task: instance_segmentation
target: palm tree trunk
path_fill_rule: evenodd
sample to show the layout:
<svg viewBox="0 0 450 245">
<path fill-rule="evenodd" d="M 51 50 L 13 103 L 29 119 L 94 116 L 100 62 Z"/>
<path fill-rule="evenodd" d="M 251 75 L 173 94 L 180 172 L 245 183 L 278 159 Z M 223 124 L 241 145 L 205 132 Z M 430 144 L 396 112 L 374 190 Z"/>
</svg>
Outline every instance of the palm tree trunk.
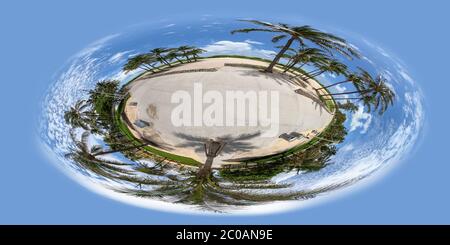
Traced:
<svg viewBox="0 0 450 245">
<path fill-rule="evenodd" d="M 150 71 L 154 72 L 158 72 L 155 70 L 159 70 L 156 66 L 149 64 L 152 68 L 153 69 Z"/>
<path fill-rule="evenodd" d="M 207 157 L 207 158 L 204 164 L 201 168 L 197 174 L 197 177 L 201 178 L 205 178 L 209 176 L 212 170 L 212 165 L 214 158 L 212 157 Z"/>
<path fill-rule="evenodd" d="M 176 60 L 182 64 L 184 63 L 179 59 L 176 57 L 175 58 Z"/>
<path fill-rule="evenodd" d="M 346 83 L 351 81 L 349 80 L 346 80 L 339 82 L 326 86 L 323 87 L 316 90 L 320 90 L 335 86 L 341 84 Z"/>
<path fill-rule="evenodd" d="M 331 93 L 327 95 L 340 95 L 353 94 L 357 93 L 364 94 L 372 91 L 370 90 L 365 90 L 361 91 L 353 91 L 349 92 L 335 93 Z"/>
<path fill-rule="evenodd" d="M 299 63 L 296 63 L 294 64 L 289 67 L 288 66 L 288 70 L 292 69 L 294 66 L 298 64 Z M 297 67 L 299 70 L 307 63 L 302 63 L 301 65 Z M 304 74 L 302 74 L 294 76 L 295 79 L 297 77 Z"/>
<path fill-rule="evenodd" d="M 183 52 L 183 54 L 187 61 L 190 62 L 190 59 L 186 52 Z"/>
<path fill-rule="evenodd" d="M 360 97 L 350 97 L 348 98 L 322 98 L 325 100 L 340 100 L 355 99 L 363 99 Z"/>
<path fill-rule="evenodd" d="M 285 66 L 285 68 L 283 72 L 284 73 L 288 71 L 292 66 L 295 62 L 295 60 L 291 58 L 290 60 L 289 58 L 289 60 Z"/>
<path fill-rule="evenodd" d="M 287 70 L 288 70 L 290 65 L 290 61 L 289 60 L 285 66 L 285 69 L 284 67 L 283 73 L 287 72 Z"/>
<path fill-rule="evenodd" d="M 306 74 L 299 74 L 293 77 L 294 78 L 300 77 L 302 79 L 306 79 L 311 78 Z"/>
<path fill-rule="evenodd" d="M 163 60 L 163 64 L 164 63 L 170 67 L 171 65 L 170 64 L 165 58 L 160 55 L 157 56 L 161 59 L 162 62 Z"/>
<path fill-rule="evenodd" d="M 295 38 L 293 35 L 286 43 L 285 45 L 279 52 L 275 57 L 268 67 L 264 70 L 267 72 L 271 73 L 273 72 L 273 68 L 278 62 L 281 58 L 283 54 L 287 51 L 292 44 L 295 39 Z"/>
<path fill-rule="evenodd" d="M 308 73 L 307 72 L 307 76 L 311 77 L 315 77 L 326 71 L 324 71 L 320 69 L 317 69 L 312 71 Z"/>
<path fill-rule="evenodd" d="M 147 71 L 151 71 L 152 69 L 145 64 L 142 64 L 140 67 L 145 70 Z"/>
<path fill-rule="evenodd" d="M 290 65 L 288 65 L 286 69 L 285 69 L 283 73 L 287 72 L 288 71 L 294 67 L 294 66 L 298 64 L 298 61 L 294 60 L 295 61 L 292 61 Z"/>
</svg>

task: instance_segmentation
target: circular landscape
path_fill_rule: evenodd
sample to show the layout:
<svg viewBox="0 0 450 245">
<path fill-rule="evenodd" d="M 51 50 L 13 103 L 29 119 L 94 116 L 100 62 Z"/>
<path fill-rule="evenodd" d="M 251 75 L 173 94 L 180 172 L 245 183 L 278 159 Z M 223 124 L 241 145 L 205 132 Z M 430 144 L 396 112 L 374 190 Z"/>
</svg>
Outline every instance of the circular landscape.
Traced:
<svg viewBox="0 0 450 245">
<path fill-rule="evenodd" d="M 207 159 L 202 144 L 210 139 L 226 143 L 220 155 L 215 158 L 213 168 L 240 162 L 244 159 L 260 158 L 279 154 L 305 143 L 328 126 L 333 118 L 333 107 L 329 108 L 320 99 L 315 90 L 322 87 L 315 79 L 292 78 L 297 74 L 284 72 L 281 68 L 273 73 L 260 72 L 268 62 L 242 58 L 207 58 L 196 62 L 176 66 L 160 73 L 142 75 L 127 85 L 129 96 L 125 102 L 123 115 L 127 126 L 136 138 L 152 142 L 162 151 L 188 158 L 201 163 Z M 197 100 L 204 100 L 204 94 L 213 92 L 213 99 L 220 98 L 219 110 L 222 115 L 216 115 L 219 119 L 214 121 L 214 114 L 210 123 L 205 121 L 203 115 L 192 115 L 185 125 L 172 124 L 172 113 L 178 104 L 171 101 L 172 95 L 181 90 L 185 91 Z M 276 93 L 276 105 L 272 114 L 269 102 L 262 105 L 266 115 L 263 119 L 258 118 L 258 108 L 250 105 L 250 100 L 254 100 L 255 105 L 258 101 L 258 95 L 262 91 L 267 98 L 270 93 Z M 291 140 L 280 138 L 284 134 L 296 134 L 301 136 Z M 226 104 L 227 94 L 232 97 L 230 103 Z M 205 105 L 199 101 L 203 113 Z M 273 124 L 260 121 L 269 121 L 273 119 Z M 275 119 L 269 116 L 276 113 Z M 199 123 L 195 124 L 196 119 L 201 119 Z M 253 124 L 250 117 L 254 117 Z"/>
<path fill-rule="evenodd" d="M 321 31 L 303 23 L 290 25 L 253 20 L 219 20 L 211 18 L 192 24 L 169 23 L 165 26 L 144 26 L 106 37 L 94 43 L 73 57 L 49 91 L 43 104 L 40 133 L 44 148 L 65 172 L 90 189 L 118 200 L 145 207 L 181 212 L 243 214 L 282 211 L 312 203 L 340 190 L 344 190 L 381 169 L 399 162 L 409 153 L 421 131 L 423 116 L 421 92 L 400 61 L 381 48 L 363 39 Z"/>
</svg>

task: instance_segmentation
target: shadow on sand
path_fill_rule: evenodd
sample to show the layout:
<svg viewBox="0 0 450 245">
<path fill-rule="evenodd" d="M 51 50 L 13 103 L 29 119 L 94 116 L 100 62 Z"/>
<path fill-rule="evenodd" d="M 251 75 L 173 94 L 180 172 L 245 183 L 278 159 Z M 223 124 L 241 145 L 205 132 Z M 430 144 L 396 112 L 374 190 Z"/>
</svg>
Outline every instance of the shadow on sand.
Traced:
<svg viewBox="0 0 450 245">
<path fill-rule="evenodd" d="M 252 139 L 261 135 L 259 131 L 255 133 L 241 134 L 237 136 L 233 136 L 229 135 L 229 134 L 217 137 L 216 136 L 214 140 L 222 142 L 226 144 L 221 153 L 232 153 L 238 151 L 240 152 L 245 151 L 249 151 L 256 148 L 251 142 Z M 196 152 L 204 152 L 204 144 L 211 138 L 195 136 L 183 133 L 178 132 L 174 134 L 176 136 L 186 141 L 187 142 L 177 145 L 177 147 L 193 147 Z"/>
</svg>

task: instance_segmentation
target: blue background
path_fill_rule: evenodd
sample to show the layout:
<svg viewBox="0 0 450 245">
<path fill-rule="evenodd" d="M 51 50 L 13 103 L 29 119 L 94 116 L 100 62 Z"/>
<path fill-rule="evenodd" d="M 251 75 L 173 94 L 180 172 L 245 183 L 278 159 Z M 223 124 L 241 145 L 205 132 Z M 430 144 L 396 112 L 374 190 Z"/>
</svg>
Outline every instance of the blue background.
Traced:
<svg viewBox="0 0 450 245">
<path fill-rule="evenodd" d="M 0 223 L 19 224 L 213 224 L 301 224 L 409 224 L 450 223 L 450 194 L 450 161 L 448 157 L 448 110 L 447 100 L 450 87 L 448 62 L 450 37 L 448 26 L 450 3 L 445 1 L 319 1 L 186 1 L 64 1 L 0 1 L 0 48 L 1 94 L 0 187 Z M 369 40 L 373 40 L 405 61 L 412 77 L 421 85 L 425 95 L 427 121 L 423 138 L 412 156 L 380 181 L 363 189 L 337 199 L 304 209 L 285 213 L 260 216 L 237 217 L 199 216 L 159 212 L 135 207 L 108 199 L 87 190 L 64 175 L 40 151 L 36 136 L 37 120 L 40 102 L 55 74 L 69 57 L 96 39 L 118 32 L 134 24 L 165 19 L 197 18 L 204 14 L 219 16 L 269 18 L 300 16 L 308 20 L 359 34 Z"/>
</svg>

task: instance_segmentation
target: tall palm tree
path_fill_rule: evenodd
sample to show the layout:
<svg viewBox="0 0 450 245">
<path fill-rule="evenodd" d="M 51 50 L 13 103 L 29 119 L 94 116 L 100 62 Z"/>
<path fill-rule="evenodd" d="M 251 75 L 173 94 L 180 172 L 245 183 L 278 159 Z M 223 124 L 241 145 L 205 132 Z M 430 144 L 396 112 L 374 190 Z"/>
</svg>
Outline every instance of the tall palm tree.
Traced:
<svg viewBox="0 0 450 245">
<path fill-rule="evenodd" d="M 337 103 L 338 108 L 341 109 L 349 111 L 353 113 L 357 111 L 358 109 L 358 107 L 353 103 L 349 101 L 348 101 L 344 103 Z"/>
<path fill-rule="evenodd" d="M 185 63 L 180 59 L 179 58 L 181 55 L 176 48 L 171 48 L 170 50 L 165 57 L 167 60 L 171 62 L 173 60 L 175 60 L 182 64 Z"/>
<path fill-rule="evenodd" d="M 347 57 L 359 57 L 358 52 L 348 45 L 345 40 L 341 38 L 328 33 L 322 32 L 306 25 L 302 26 L 290 26 L 286 24 L 272 24 L 272 23 L 255 20 L 239 20 L 252 23 L 264 27 L 262 28 L 247 28 L 234 30 L 230 33 L 247 33 L 257 31 L 279 33 L 279 35 L 274 36 L 271 41 L 275 43 L 283 39 L 289 38 L 265 71 L 268 72 L 273 72 L 273 68 L 279 61 L 283 55 L 291 46 L 294 42 L 298 42 L 301 45 L 306 45 L 305 41 L 307 40 L 321 48 L 329 52 L 337 51 L 339 53 Z"/>
<path fill-rule="evenodd" d="M 375 79 L 366 71 L 362 70 L 362 75 L 364 82 L 360 84 L 358 89 L 363 91 L 367 91 L 363 99 L 363 103 L 365 104 L 369 111 L 371 111 L 373 105 L 373 110 L 378 110 L 379 114 L 383 114 L 389 106 L 393 105 L 394 100 L 395 98 L 395 94 L 389 86 L 388 87 L 387 80 L 381 75 L 377 75 Z"/>
<path fill-rule="evenodd" d="M 306 64 L 312 61 L 319 60 L 323 59 L 326 55 L 322 50 L 314 48 L 303 48 L 303 47 L 298 50 L 292 55 L 290 56 L 290 60 L 286 66 L 284 72 L 286 72 L 293 68 L 295 66 L 299 64 L 301 64 L 296 68 L 301 68 Z"/>
<path fill-rule="evenodd" d="M 147 198 L 168 198 L 176 203 L 193 204 L 201 208 L 213 211 L 222 212 L 224 205 L 233 205 L 238 206 L 247 205 L 259 202 L 267 202 L 279 200 L 290 200 L 304 197 L 306 193 L 302 192 L 283 192 L 279 194 L 261 194 L 257 192 L 253 192 L 250 190 L 264 190 L 290 188 L 291 184 L 280 184 L 267 181 L 247 181 L 244 183 L 236 183 L 228 181 L 220 177 L 216 177 L 212 175 L 208 178 L 200 178 L 191 172 L 183 175 L 191 177 L 178 179 L 166 184 L 160 185 L 156 188 L 149 190 L 126 188 L 128 189 L 117 189 L 117 191 L 131 195 Z"/>
<path fill-rule="evenodd" d="M 323 62 L 317 63 L 317 69 L 314 70 L 308 73 L 307 72 L 307 76 L 313 78 L 318 76 L 324 73 L 324 72 L 328 72 L 332 74 L 334 74 L 338 76 L 343 74 L 344 76 L 348 73 L 346 65 L 334 59 L 330 59 L 332 60 L 326 60 L 326 62 Z"/>
<path fill-rule="evenodd" d="M 194 49 L 196 48 L 192 46 L 182 45 L 184 46 L 180 46 L 176 49 L 180 52 L 181 52 L 182 56 L 184 56 L 188 62 L 192 60 L 190 59 L 189 55 L 189 52 Z"/>
<path fill-rule="evenodd" d="M 150 142 L 146 143 L 137 145 L 128 146 L 115 149 L 108 150 L 104 150 L 101 148 L 95 148 L 96 150 L 97 151 L 93 152 L 92 153 L 93 156 L 97 156 L 109 154 L 126 151 L 142 148 L 142 147 L 147 146 L 151 144 Z"/>
<path fill-rule="evenodd" d="M 360 75 L 356 73 L 347 73 L 349 74 L 345 74 L 345 80 L 331 84 L 331 85 L 324 86 L 316 90 L 318 91 L 322 90 L 342 84 L 351 82 L 355 87 L 359 85 L 356 85 L 362 82 Z"/>
<path fill-rule="evenodd" d="M 223 145 L 218 142 L 210 140 L 205 146 L 208 159 L 202 168 L 197 171 L 189 170 L 181 174 L 183 177 L 176 175 L 167 182 L 162 184 L 155 184 L 156 186 L 150 189 L 144 188 L 131 188 L 115 189 L 119 192 L 145 198 L 167 198 L 176 203 L 194 204 L 201 208 L 221 212 L 223 205 L 245 205 L 275 201 L 280 200 L 293 200 L 301 198 L 309 198 L 321 191 L 307 192 L 288 189 L 292 184 L 273 183 L 269 180 L 246 180 L 241 182 L 231 181 L 218 175 L 211 174 L 211 165 L 215 156 L 220 152 Z M 336 147 L 330 146 L 322 140 L 310 150 L 306 151 L 300 165 L 296 162 L 300 169 L 310 171 L 322 168 L 327 164 L 331 156 L 336 153 Z M 263 191 L 263 190 L 279 189 L 282 191 L 276 193 Z M 152 173 L 156 170 L 152 169 L 142 171 L 144 174 L 148 172 Z M 262 190 L 263 194 L 261 192 L 253 190 Z M 141 185 L 148 185 L 144 183 Z"/>
<path fill-rule="evenodd" d="M 89 131 L 84 131 L 81 136 L 81 140 L 77 141 L 75 134 L 71 131 L 71 137 L 75 143 L 75 147 L 70 152 L 66 154 L 66 157 L 71 158 L 77 165 L 85 170 L 89 170 L 94 173 L 104 177 L 114 178 L 120 175 L 129 173 L 129 171 L 124 169 L 122 166 L 130 165 L 128 164 L 114 161 L 110 160 L 100 159 L 96 157 L 96 153 L 101 152 L 101 147 L 97 146 L 89 147 L 88 143 Z"/>
<path fill-rule="evenodd" d="M 79 101 L 67 111 L 65 112 L 64 117 L 66 123 L 71 125 L 72 127 L 76 128 L 80 127 L 86 130 L 88 130 L 92 128 L 94 124 L 95 120 L 96 114 L 90 110 L 89 109 L 90 104 L 85 100 L 79 100 Z"/>
<path fill-rule="evenodd" d="M 155 48 L 151 50 L 150 50 L 149 54 L 154 56 L 159 61 L 162 63 L 167 64 L 165 65 L 171 66 L 171 65 L 167 60 L 165 57 L 165 54 L 170 51 L 170 49 L 164 48 Z"/>
<path fill-rule="evenodd" d="M 304 60 L 304 64 L 308 64 L 318 68 L 310 72 L 309 73 L 301 69 L 296 70 L 300 73 L 292 78 L 294 78 L 301 77 L 305 79 L 311 78 L 315 77 L 310 74 L 313 73 L 318 72 L 323 69 L 327 69 L 327 66 L 332 62 L 332 58 L 329 56 L 322 53 L 317 53 L 319 54 L 308 55 L 303 58 Z"/>
<path fill-rule="evenodd" d="M 207 178 L 211 175 L 212 165 L 214 158 L 218 156 L 224 148 L 225 144 L 224 142 L 216 141 L 212 140 L 208 140 L 204 145 L 205 155 L 206 153 L 207 158 L 205 162 L 196 175 L 200 178 Z"/>
<path fill-rule="evenodd" d="M 351 97 L 353 98 L 346 97 L 342 98 L 338 97 L 332 99 L 337 100 L 343 99 L 348 100 L 355 99 L 363 102 L 369 112 L 373 109 L 379 111 L 379 114 L 383 114 L 389 106 L 393 104 L 395 98 L 395 94 L 387 84 L 386 80 L 382 75 L 378 75 L 374 79 L 368 72 L 359 67 L 360 73 L 359 77 L 360 81 L 354 84 L 357 90 L 348 92 L 332 93 L 323 96 L 331 96 L 342 95 L 357 94 L 357 97 Z M 324 98 L 328 100 L 332 98 Z"/>
<path fill-rule="evenodd" d="M 95 88 L 88 91 L 89 97 L 88 103 L 89 102 L 95 105 L 97 101 L 103 99 L 104 97 L 111 98 L 113 102 L 114 101 L 119 101 L 122 99 L 122 95 L 117 93 L 119 88 L 119 83 L 121 83 L 117 80 L 101 80 L 96 84 Z"/>
<path fill-rule="evenodd" d="M 77 140 L 75 135 L 72 130 L 71 136 L 75 143 L 75 147 L 65 156 L 75 161 L 76 165 L 83 169 L 91 172 L 109 180 L 118 180 L 136 184 L 138 188 L 143 186 L 141 185 L 166 185 L 174 182 L 177 178 L 167 173 L 169 172 L 162 168 L 152 167 L 138 163 L 135 165 L 107 159 L 103 159 L 96 157 L 102 154 L 107 154 L 101 148 L 100 146 L 93 146 L 89 148 L 87 141 L 89 134 L 87 131 L 82 134 L 80 142 Z M 163 176 L 167 178 L 150 178 L 154 176 Z M 137 171 L 141 174 L 136 175 Z M 145 177 L 141 175 L 145 173 Z"/>
<path fill-rule="evenodd" d="M 94 89 L 88 90 L 89 97 L 88 101 L 92 106 L 92 108 L 98 115 L 96 124 L 100 127 L 107 128 L 111 126 L 111 122 L 113 119 L 113 111 L 115 103 L 122 100 L 124 95 L 118 92 L 119 88 L 119 81 L 115 80 L 104 80 L 97 83 Z"/>
<path fill-rule="evenodd" d="M 192 50 L 188 52 L 188 55 L 191 55 L 193 57 L 194 61 L 197 61 L 199 55 L 207 51 L 204 50 L 199 48 L 193 48 Z"/>
<path fill-rule="evenodd" d="M 157 60 L 155 58 L 148 54 L 142 54 L 134 56 L 128 59 L 127 63 L 123 66 L 123 71 L 128 72 L 132 71 L 136 69 L 140 68 L 146 71 L 154 71 L 156 68 L 154 64 Z"/>
</svg>

